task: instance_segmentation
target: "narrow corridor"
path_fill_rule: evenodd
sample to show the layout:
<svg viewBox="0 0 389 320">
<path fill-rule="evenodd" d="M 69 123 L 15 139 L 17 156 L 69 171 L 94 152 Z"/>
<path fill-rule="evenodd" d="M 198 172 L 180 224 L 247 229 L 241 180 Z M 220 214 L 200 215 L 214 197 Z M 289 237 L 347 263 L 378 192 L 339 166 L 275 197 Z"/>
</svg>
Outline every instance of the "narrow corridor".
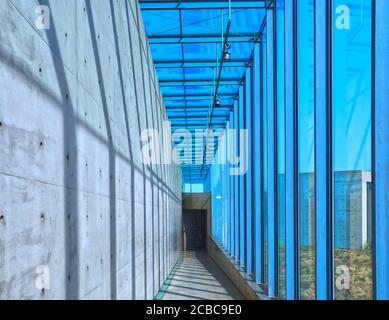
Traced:
<svg viewBox="0 0 389 320">
<path fill-rule="evenodd" d="M 248 319 L 250 305 L 259 316 L 263 309 L 245 301 L 280 300 L 389 300 L 389 0 L 44 0 L 4 0 L 0 2 L 0 210 L 0 303 L 4 300 L 136 301 L 125 310 L 141 309 L 137 319 L 166 319 L 183 306 L 188 307 L 186 316 L 195 316 L 190 306 L 202 306 L 198 316 L 227 315 Z"/>
<path fill-rule="evenodd" d="M 171 273 L 166 282 L 156 297 L 157 300 L 206 300 L 242 300 L 243 298 L 237 289 L 205 252 L 186 252 Z"/>
</svg>

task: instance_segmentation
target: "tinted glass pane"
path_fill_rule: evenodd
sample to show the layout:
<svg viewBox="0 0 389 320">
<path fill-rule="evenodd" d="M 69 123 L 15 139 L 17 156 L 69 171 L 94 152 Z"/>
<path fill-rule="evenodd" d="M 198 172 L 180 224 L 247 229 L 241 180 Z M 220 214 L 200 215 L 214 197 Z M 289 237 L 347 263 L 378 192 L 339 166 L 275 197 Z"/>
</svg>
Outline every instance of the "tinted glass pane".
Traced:
<svg viewBox="0 0 389 320">
<path fill-rule="evenodd" d="M 372 183 L 371 166 L 371 117 L 372 113 L 371 102 L 371 14 L 372 4 L 371 0 L 334 0 L 333 5 L 333 147 L 333 173 L 334 185 L 333 190 L 334 212 L 335 270 L 335 299 L 372 299 L 372 280 L 371 221 L 372 217 L 370 188 Z"/>
<path fill-rule="evenodd" d="M 285 299 L 286 279 L 285 250 L 285 87 L 284 83 L 285 77 L 285 63 L 284 56 L 285 52 L 284 45 L 284 21 L 285 17 L 284 12 L 284 0 L 277 1 L 277 149 L 278 158 L 277 163 L 277 176 L 278 219 L 278 292 L 278 296 Z"/>
<path fill-rule="evenodd" d="M 267 88 L 266 84 L 267 66 L 267 55 L 266 44 L 267 46 L 266 31 L 263 35 L 262 48 L 262 84 L 263 82 L 262 90 L 263 102 L 262 100 L 263 112 L 263 142 L 263 154 L 262 152 L 263 160 L 263 210 L 262 214 L 263 224 L 262 223 L 263 231 L 263 269 L 263 284 L 267 287 L 268 271 L 268 240 L 267 205 L 267 189 L 268 185 L 267 178 L 268 180 L 267 163 L 267 143 L 266 145 L 267 137 Z"/>
<path fill-rule="evenodd" d="M 315 299 L 315 186 L 315 174 L 314 169 L 315 155 L 314 100 L 314 9 L 313 0 L 299 0 L 298 3 L 298 140 L 299 198 L 299 229 L 300 271 L 300 295 L 301 299 Z"/>
</svg>

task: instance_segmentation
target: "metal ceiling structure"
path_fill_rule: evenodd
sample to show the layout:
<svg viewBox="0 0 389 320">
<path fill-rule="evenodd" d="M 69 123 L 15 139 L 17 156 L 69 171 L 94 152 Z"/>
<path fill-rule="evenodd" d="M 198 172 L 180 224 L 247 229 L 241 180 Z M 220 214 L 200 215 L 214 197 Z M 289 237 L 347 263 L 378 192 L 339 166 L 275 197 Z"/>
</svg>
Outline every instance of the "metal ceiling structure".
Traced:
<svg viewBox="0 0 389 320">
<path fill-rule="evenodd" d="M 173 131 L 181 129 L 186 129 L 192 132 L 196 130 L 216 130 L 225 128 L 239 92 L 239 87 L 244 80 L 245 69 L 251 64 L 254 43 L 260 40 L 260 32 L 266 10 L 272 3 L 268 0 L 215 0 L 211 1 L 199 0 L 139 0 L 147 33 L 165 104 Z M 192 158 L 184 154 L 179 154 L 182 165 L 184 182 L 191 183 L 203 182 L 207 177 L 214 153 L 210 156 L 206 146 L 216 138 L 207 131 L 203 143 L 192 141 Z M 225 53 L 231 53 L 229 58 Z M 179 140 L 176 144 L 183 142 Z"/>
</svg>

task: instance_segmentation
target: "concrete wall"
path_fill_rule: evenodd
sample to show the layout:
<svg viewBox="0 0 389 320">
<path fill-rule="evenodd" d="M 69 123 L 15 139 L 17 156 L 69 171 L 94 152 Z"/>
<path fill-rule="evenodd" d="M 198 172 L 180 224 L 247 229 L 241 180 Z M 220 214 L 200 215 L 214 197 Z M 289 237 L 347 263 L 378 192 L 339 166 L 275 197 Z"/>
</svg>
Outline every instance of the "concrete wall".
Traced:
<svg viewBox="0 0 389 320">
<path fill-rule="evenodd" d="M 372 180 L 370 172 L 362 171 L 346 171 L 342 172 L 335 172 L 334 177 L 334 228 L 335 248 L 340 249 L 348 249 L 361 250 L 371 242 L 371 227 L 372 219 L 371 196 L 369 193 L 369 184 L 371 185 Z M 313 227 L 315 223 L 314 178 L 314 174 L 300 174 L 300 220 L 303 230 L 300 234 L 300 241 L 302 245 L 309 246 L 314 244 L 315 232 Z M 284 229 L 281 224 L 281 229 Z"/>
<path fill-rule="evenodd" d="M 371 242 L 371 231 L 372 207 L 369 208 L 368 193 L 368 184 L 372 182 L 371 173 L 363 171 L 351 171 L 349 172 L 337 172 L 335 175 L 335 201 L 334 205 L 335 211 L 335 248 L 361 250 Z"/>
<path fill-rule="evenodd" d="M 162 121 L 166 116 L 137 1 L 115 0 L 50 0 L 46 1 L 4 0 L 0 2 L 0 140 L 0 299 L 47 299 L 153 299 L 181 252 L 181 177 L 179 167 L 171 165 L 143 166 L 140 156 L 141 145 L 140 134 L 144 128 L 156 128 L 161 132 Z M 48 5 L 50 9 L 50 29 L 37 30 L 35 23 L 38 4 Z M 39 273 L 49 271 L 49 288 L 40 291 Z"/>
</svg>

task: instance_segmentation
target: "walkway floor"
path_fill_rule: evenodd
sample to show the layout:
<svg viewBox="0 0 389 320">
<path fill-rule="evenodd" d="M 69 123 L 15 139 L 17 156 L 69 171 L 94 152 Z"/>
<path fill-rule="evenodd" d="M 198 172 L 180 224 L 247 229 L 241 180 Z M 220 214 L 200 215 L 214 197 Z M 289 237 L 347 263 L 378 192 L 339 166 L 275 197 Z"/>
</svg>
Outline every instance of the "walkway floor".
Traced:
<svg viewBox="0 0 389 320">
<path fill-rule="evenodd" d="M 156 299 L 167 300 L 242 300 L 243 298 L 237 289 L 226 276 L 208 256 L 205 252 L 186 252 L 181 260 L 176 266 L 158 295 Z"/>
</svg>

